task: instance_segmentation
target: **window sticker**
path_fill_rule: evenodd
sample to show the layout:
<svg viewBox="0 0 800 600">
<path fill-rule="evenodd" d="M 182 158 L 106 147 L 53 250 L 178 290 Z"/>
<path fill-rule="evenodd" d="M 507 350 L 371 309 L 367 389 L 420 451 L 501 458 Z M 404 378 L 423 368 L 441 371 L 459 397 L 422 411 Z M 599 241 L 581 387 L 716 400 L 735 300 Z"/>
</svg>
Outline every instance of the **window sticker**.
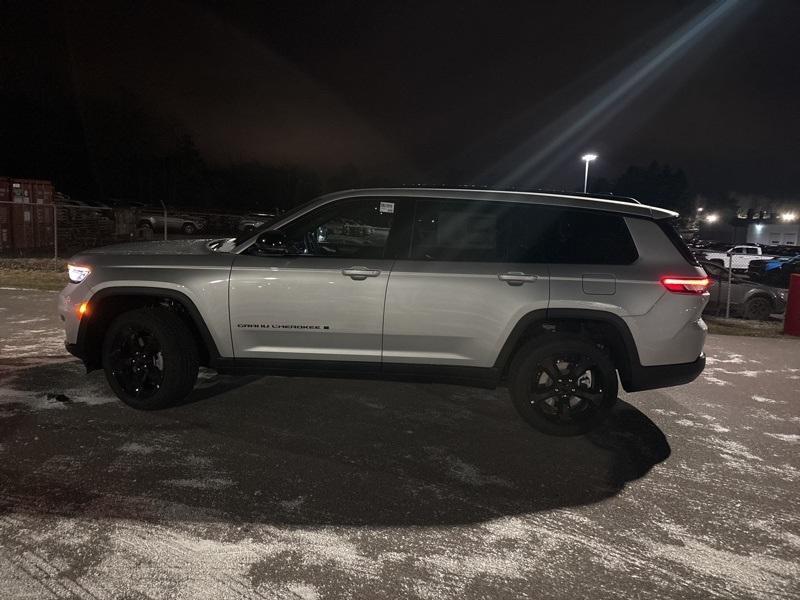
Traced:
<svg viewBox="0 0 800 600">
<path fill-rule="evenodd" d="M 394 212 L 395 202 L 387 202 L 381 201 L 379 209 L 380 213 L 388 213 L 393 214 Z"/>
</svg>

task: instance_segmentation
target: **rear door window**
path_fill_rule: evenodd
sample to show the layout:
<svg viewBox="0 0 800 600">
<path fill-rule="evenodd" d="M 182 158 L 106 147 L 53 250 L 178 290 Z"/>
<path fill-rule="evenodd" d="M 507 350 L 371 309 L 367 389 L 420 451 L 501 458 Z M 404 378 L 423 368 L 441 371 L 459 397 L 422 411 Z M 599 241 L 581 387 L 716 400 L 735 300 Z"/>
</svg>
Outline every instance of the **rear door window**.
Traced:
<svg viewBox="0 0 800 600">
<path fill-rule="evenodd" d="M 417 201 L 413 225 L 411 258 L 419 260 L 489 262 L 503 262 L 506 257 L 506 245 L 508 218 L 512 207 L 508 203 L 424 199 Z"/>
</svg>

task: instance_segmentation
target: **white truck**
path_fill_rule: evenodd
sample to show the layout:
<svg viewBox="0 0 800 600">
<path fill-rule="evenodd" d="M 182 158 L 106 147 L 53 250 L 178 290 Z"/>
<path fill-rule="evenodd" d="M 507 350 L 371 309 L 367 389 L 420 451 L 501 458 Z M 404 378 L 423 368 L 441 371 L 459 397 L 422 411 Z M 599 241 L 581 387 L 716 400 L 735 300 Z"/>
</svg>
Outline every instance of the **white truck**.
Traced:
<svg viewBox="0 0 800 600">
<path fill-rule="evenodd" d="M 770 255 L 764 255 L 760 246 L 752 244 L 736 245 L 724 252 L 705 252 L 706 259 L 710 262 L 718 264 L 726 268 L 732 267 L 732 271 L 747 271 L 749 265 L 752 260 L 761 260 L 775 258 Z"/>
</svg>

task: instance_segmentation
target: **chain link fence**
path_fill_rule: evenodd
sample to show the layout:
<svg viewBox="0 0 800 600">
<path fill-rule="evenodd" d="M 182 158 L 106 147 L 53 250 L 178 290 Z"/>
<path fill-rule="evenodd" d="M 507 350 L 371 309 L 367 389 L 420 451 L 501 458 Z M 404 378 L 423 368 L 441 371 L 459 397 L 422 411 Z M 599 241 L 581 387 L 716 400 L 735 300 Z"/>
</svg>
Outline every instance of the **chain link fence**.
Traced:
<svg viewBox="0 0 800 600">
<path fill-rule="evenodd" d="M 734 252 L 718 253 L 708 258 L 704 266 L 711 280 L 709 305 L 706 311 L 717 316 L 729 318 L 735 317 L 761 321 L 769 320 L 772 316 L 784 312 L 788 292 L 774 281 L 765 281 L 765 274 L 774 257 L 759 254 L 759 248 L 750 245 Z"/>
</svg>

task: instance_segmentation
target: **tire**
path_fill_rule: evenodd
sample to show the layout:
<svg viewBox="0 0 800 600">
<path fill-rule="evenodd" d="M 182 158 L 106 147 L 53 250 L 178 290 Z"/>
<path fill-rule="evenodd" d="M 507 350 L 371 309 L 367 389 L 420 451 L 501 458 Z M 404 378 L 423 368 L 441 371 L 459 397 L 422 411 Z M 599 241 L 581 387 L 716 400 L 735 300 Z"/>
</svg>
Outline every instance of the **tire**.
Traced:
<svg viewBox="0 0 800 600">
<path fill-rule="evenodd" d="M 768 298 L 761 296 L 757 296 L 752 298 L 751 298 L 745 302 L 742 313 L 745 319 L 752 320 L 767 320 L 772 312 L 772 303 Z"/>
<path fill-rule="evenodd" d="M 104 338 L 102 352 L 102 362 L 108 383 L 116 394 L 123 402 L 136 409 L 149 410 L 164 408 L 180 402 L 192 391 L 197 378 L 199 362 L 195 339 L 187 325 L 174 312 L 161 308 L 143 308 L 123 313 L 112 322 Z"/>
<path fill-rule="evenodd" d="M 550 435 L 571 436 L 586 433 L 600 425 L 607 417 L 617 397 L 618 387 L 616 370 L 610 357 L 590 341 L 578 336 L 554 334 L 532 339 L 518 351 L 511 365 L 509 381 L 509 389 L 514 406 L 523 419 L 537 430 Z"/>
<path fill-rule="evenodd" d="M 153 224 L 148 220 L 139 221 L 138 228 L 148 229 L 152 230 L 153 228 Z"/>
<path fill-rule="evenodd" d="M 191 223 L 184 223 L 182 226 L 181 230 L 183 234 L 188 235 L 192 235 L 196 233 L 197 229 L 195 225 Z"/>
</svg>

